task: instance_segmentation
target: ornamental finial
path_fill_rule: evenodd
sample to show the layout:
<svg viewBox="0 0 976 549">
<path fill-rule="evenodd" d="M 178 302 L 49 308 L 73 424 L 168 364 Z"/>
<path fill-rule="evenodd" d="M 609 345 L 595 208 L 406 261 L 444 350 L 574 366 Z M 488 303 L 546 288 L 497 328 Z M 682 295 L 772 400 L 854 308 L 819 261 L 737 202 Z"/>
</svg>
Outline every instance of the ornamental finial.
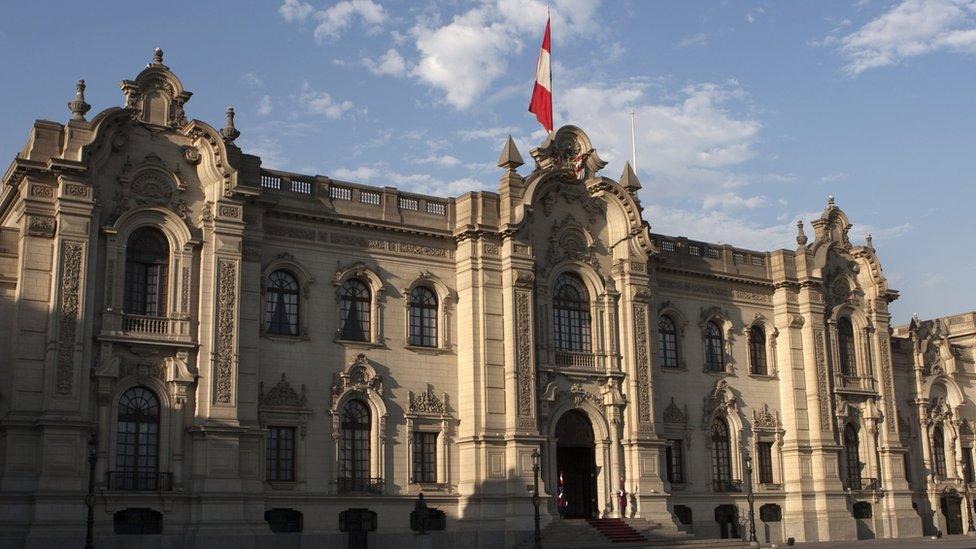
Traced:
<svg viewBox="0 0 976 549">
<path fill-rule="evenodd" d="M 806 246 L 808 239 L 804 232 L 803 225 L 803 221 L 798 219 L 797 224 L 798 233 L 796 239 L 798 246 Z"/>
<path fill-rule="evenodd" d="M 221 129 L 221 133 L 225 141 L 229 143 L 234 141 L 240 135 L 240 131 L 237 130 L 234 124 L 235 113 L 233 107 L 228 107 L 226 113 L 226 122 L 225 127 Z"/>
<path fill-rule="evenodd" d="M 873 242 L 873 238 L 871 234 L 870 233 L 866 235 L 866 246 L 870 249 L 874 250 Z"/>
<path fill-rule="evenodd" d="M 152 65 L 163 65 L 163 50 L 159 47 L 154 48 L 153 56 Z"/>
<path fill-rule="evenodd" d="M 827 202 L 829 206 L 835 204 L 835 199 L 833 195 L 828 195 L 828 197 Z"/>
<path fill-rule="evenodd" d="M 85 81 L 82 79 L 76 83 L 76 95 L 74 99 L 67 104 L 72 115 L 72 120 L 85 120 L 85 114 L 92 108 L 89 104 L 85 102 L 85 98 L 84 94 L 86 87 Z"/>
</svg>

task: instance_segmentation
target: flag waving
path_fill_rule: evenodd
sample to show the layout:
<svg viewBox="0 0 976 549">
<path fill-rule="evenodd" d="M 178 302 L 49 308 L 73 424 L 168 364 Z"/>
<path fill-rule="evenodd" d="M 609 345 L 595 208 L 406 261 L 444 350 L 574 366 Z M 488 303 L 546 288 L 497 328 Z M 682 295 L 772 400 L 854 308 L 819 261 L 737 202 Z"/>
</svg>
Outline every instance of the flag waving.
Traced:
<svg viewBox="0 0 976 549">
<path fill-rule="evenodd" d="M 540 53 L 537 62 L 537 70 L 536 79 L 528 111 L 534 113 L 542 126 L 549 132 L 553 132 L 551 77 L 550 56 L 551 52 L 550 39 L 550 20 L 548 17 Z"/>
</svg>

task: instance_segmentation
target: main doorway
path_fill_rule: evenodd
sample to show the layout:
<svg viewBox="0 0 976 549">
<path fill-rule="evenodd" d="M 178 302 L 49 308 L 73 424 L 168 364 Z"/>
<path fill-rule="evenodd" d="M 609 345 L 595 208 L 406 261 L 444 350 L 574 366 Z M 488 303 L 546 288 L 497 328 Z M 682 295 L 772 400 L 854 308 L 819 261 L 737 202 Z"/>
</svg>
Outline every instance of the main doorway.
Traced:
<svg viewBox="0 0 976 549">
<path fill-rule="evenodd" d="M 597 489 L 594 434 L 591 423 L 585 414 L 578 410 L 569 410 L 557 422 L 555 433 L 557 441 L 557 484 L 558 474 L 562 476 L 564 498 L 566 502 L 565 518 L 590 518 L 595 516 L 597 511 Z"/>
<path fill-rule="evenodd" d="M 961 497 L 954 493 L 948 493 L 940 498 L 940 505 L 942 514 L 945 518 L 946 528 L 946 534 L 951 535 L 963 534 L 961 510 Z"/>
<path fill-rule="evenodd" d="M 725 539 L 732 538 L 739 538 L 737 510 L 736 506 L 729 504 L 724 504 L 716 507 L 714 512 L 715 516 L 715 520 L 718 524 L 721 538 Z"/>
</svg>

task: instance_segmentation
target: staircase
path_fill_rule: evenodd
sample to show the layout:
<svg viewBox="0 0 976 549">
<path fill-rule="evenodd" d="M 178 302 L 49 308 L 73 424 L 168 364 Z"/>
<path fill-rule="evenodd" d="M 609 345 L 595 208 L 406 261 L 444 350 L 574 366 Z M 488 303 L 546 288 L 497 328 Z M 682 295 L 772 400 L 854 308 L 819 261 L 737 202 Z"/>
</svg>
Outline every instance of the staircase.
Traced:
<svg viewBox="0 0 976 549">
<path fill-rule="evenodd" d="M 684 549 L 749 549 L 749 543 L 738 539 L 698 539 L 669 525 L 665 525 L 640 518 L 615 519 L 556 519 L 549 523 L 542 532 L 542 547 L 546 549 L 621 549 L 625 548 Z M 531 549 L 532 541 L 519 545 L 523 549 Z"/>
</svg>

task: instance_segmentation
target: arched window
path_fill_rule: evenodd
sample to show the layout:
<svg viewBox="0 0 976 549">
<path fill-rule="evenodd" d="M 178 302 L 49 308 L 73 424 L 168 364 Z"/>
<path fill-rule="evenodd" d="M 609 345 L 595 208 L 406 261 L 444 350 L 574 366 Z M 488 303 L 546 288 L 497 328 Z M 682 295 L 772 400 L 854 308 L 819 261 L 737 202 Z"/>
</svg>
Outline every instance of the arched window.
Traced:
<svg viewBox="0 0 976 549">
<path fill-rule="evenodd" d="M 166 316 L 166 310 L 169 252 L 168 242 L 160 231 L 151 227 L 142 227 L 133 232 L 129 238 L 126 247 L 125 287 L 124 298 L 124 312 L 128 314 L 154 316 Z"/>
<path fill-rule="evenodd" d="M 861 490 L 861 464 L 859 456 L 859 439 L 856 428 L 852 424 L 848 424 L 845 428 L 844 433 L 844 446 L 846 455 L 847 485 L 849 489 Z"/>
<path fill-rule="evenodd" d="M 368 407 L 362 402 L 358 400 L 350 400 L 344 406 L 341 413 L 341 432 L 339 456 L 339 485 L 340 491 L 368 491 L 370 487 L 370 415 Z"/>
<path fill-rule="evenodd" d="M 157 469 L 158 465 L 159 402 L 153 391 L 141 386 L 127 389 L 121 396 L 118 405 L 116 470 L 113 488 L 121 490 L 156 490 L 158 485 Z"/>
<path fill-rule="evenodd" d="M 590 325 L 590 307 L 588 294 L 582 281 L 575 275 L 565 273 L 557 277 L 554 288 L 553 311 L 553 320 L 555 336 L 555 347 L 560 350 L 567 351 L 587 351 L 591 350 Z"/>
<path fill-rule="evenodd" d="M 750 328 L 749 346 L 752 374 L 764 375 L 768 374 L 766 356 L 766 338 L 764 329 L 760 325 L 755 325 Z"/>
<path fill-rule="evenodd" d="M 409 342 L 410 346 L 437 347 L 437 320 L 438 300 L 433 291 L 426 287 L 418 286 L 410 292 L 409 315 Z"/>
<path fill-rule="evenodd" d="M 349 279 L 342 286 L 340 290 L 340 319 L 341 323 L 340 338 L 344 340 L 355 341 L 369 341 L 371 336 L 370 323 L 371 291 L 360 279 Z"/>
<path fill-rule="evenodd" d="M 731 444 L 729 426 L 723 418 L 717 418 L 713 421 L 711 434 L 712 452 L 712 476 L 714 492 L 726 492 L 732 490 L 731 458 Z"/>
<path fill-rule="evenodd" d="M 934 473 L 939 477 L 943 479 L 947 477 L 947 471 L 945 455 L 945 446 L 943 430 L 940 426 L 936 426 L 933 431 L 932 440 L 932 452 Z"/>
<path fill-rule="evenodd" d="M 276 270 L 267 277 L 266 286 L 266 318 L 265 322 L 267 334 L 298 335 L 299 331 L 298 313 L 299 301 L 299 285 L 295 277 L 286 270 Z"/>
<path fill-rule="evenodd" d="M 678 368 L 677 339 L 677 332 L 675 324 L 671 317 L 663 314 L 659 319 L 658 332 L 659 330 L 659 338 L 660 356 L 662 367 L 669 368 Z"/>
<path fill-rule="evenodd" d="M 839 319 L 837 328 L 838 334 L 840 369 L 842 375 L 848 376 L 852 376 L 856 375 L 855 349 L 853 325 L 848 317 L 843 317 Z"/>
<path fill-rule="evenodd" d="M 721 329 L 715 321 L 708 321 L 705 326 L 705 351 L 706 369 L 709 371 L 725 371 L 723 343 L 723 337 Z"/>
</svg>

